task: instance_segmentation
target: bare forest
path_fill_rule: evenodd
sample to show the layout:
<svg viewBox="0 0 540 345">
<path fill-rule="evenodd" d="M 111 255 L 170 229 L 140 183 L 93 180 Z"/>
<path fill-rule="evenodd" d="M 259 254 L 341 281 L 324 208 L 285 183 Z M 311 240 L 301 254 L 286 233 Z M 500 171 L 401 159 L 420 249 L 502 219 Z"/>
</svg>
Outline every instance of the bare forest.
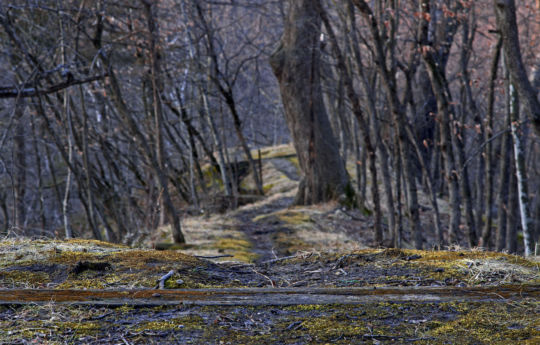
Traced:
<svg viewBox="0 0 540 345">
<path fill-rule="evenodd" d="M 345 210 L 358 210 L 367 219 L 372 246 L 425 249 L 456 246 L 534 255 L 540 232 L 540 2 L 536 0 L 372 0 L 94 0 L 0 0 L 0 233 L 3 237 L 88 238 L 133 245 L 166 226 L 170 229 L 170 242 L 187 243 L 184 230 L 185 218 L 226 212 L 266 197 L 271 189 L 263 175 L 264 148 L 290 144 L 294 148 L 298 179 L 287 207 L 335 203 Z"/>
</svg>

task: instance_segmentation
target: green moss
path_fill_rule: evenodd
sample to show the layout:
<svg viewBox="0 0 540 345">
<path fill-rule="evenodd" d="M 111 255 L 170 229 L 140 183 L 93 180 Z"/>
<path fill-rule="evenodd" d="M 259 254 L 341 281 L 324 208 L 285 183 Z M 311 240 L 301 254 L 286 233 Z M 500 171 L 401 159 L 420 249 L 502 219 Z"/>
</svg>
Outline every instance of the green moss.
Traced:
<svg viewBox="0 0 540 345">
<path fill-rule="evenodd" d="M 277 215 L 280 220 L 288 224 L 293 225 L 298 225 L 308 223 L 312 223 L 313 221 L 309 215 L 303 212 L 299 211 L 291 210 L 287 210 L 289 211 L 282 212 Z"/>
<path fill-rule="evenodd" d="M 281 145 L 277 146 L 267 147 L 251 151 L 252 156 L 257 159 L 259 158 L 259 151 L 261 155 L 261 159 L 280 158 L 288 158 L 296 155 L 294 148 L 291 144 Z"/>
<path fill-rule="evenodd" d="M 35 272 L 20 270 L 15 270 L 9 271 L 0 272 L 0 286 L 10 288 L 20 287 L 29 288 L 36 288 L 45 285 L 51 281 L 49 275 L 44 272 Z"/>
<path fill-rule="evenodd" d="M 188 329 L 203 329 L 205 326 L 205 322 L 200 316 L 196 315 L 192 315 L 181 318 L 175 318 L 168 320 L 151 321 L 142 323 L 138 325 L 135 331 L 139 332 L 150 331 L 152 330 L 157 331 L 163 331 L 181 329 L 181 328 Z"/>
<path fill-rule="evenodd" d="M 97 240 L 75 238 L 77 239 L 67 239 L 63 241 L 62 242 L 66 244 L 79 245 L 79 246 L 92 247 L 114 248 L 123 248 L 125 249 L 130 248 L 124 245 L 115 243 L 111 243 Z"/>
<path fill-rule="evenodd" d="M 253 222 L 259 222 L 270 223 L 281 222 L 287 225 L 293 226 L 302 225 L 306 225 L 311 226 L 313 220 L 309 214 L 300 208 L 294 208 L 276 212 L 269 214 L 265 214 L 257 216 L 252 219 Z"/>
<path fill-rule="evenodd" d="M 294 236 L 294 233 L 285 233 L 281 232 L 274 236 L 274 240 L 276 247 L 280 249 L 285 255 L 292 255 L 300 251 L 308 251 L 312 249 L 313 245 L 306 242 Z"/>
<path fill-rule="evenodd" d="M 59 322 L 56 324 L 57 328 L 61 331 L 74 331 L 78 335 L 92 335 L 97 333 L 103 326 L 103 325 L 97 322 L 90 322 L 86 321 L 84 322 Z"/>
<path fill-rule="evenodd" d="M 263 187 L 263 192 L 266 194 L 276 185 L 272 183 L 268 184 L 265 184 Z"/>
<path fill-rule="evenodd" d="M 0 321 L 0 342 L 8 344 L 18 342 L 22 339 L 34 339 L 40 333 L 47 331 L 52 327 L 45 325 L 43 321 L 34 320 L 34 321 L 25 321 L 25 327 L 21 327 L 16 323 L 9 321 Z"/>
<path fill-rule="evenodd" d="M 328 310 L 329 306 L 328 305 L 310 304 L 308 305 L 298 305 L 288 306 L 284 308 L 285 310 L 298 311 L 305 311 L 324 310 Z"/>
<path fill-rule="evenodd" d="M 82 279 L 79 278 L 75 279 L 69 279 L 55 287 L 60 290 L 67 289 L 81 289 L 85 290 L 102 289 L 106 288 L 106 283 L 98 279 L 86 278 Z"/>
<path fill-rule="evenodd" d="M 298 158 L 296 156 L 294 157 L 290 157 L 286 158 L 298 169 L 296 170 L 300 170 L 300 167 Z"/>
<path fill-rule="evenodd" d="M 233 255 L 232 260 L 240 261 L 245 262 L 252 262 L 258 258 L 258 255 L 252 251 L 253 245 L 248 241 L 244 239 L 229 238 L 225 238 L 217 241 L 214 247 L 220 252 Z"/>
<path fill-rule="evenodd" d="M 252 218 L 252 220 L 251 221 L 255 223 L 262 222 L 268 222 L 270 219 L 271 216 L 276 222 L 277 220 L 277 218 L 272 214 L 262 214 Z"/>
<path fill-rule="evenodd" d="M 218 187 L 222 190 L 224 188 L 222 178 L 221 180 L 221 175 L 217 169 L 216 169 L 209 164 L 202 166 L 203 177 L 207 188 Z"/>
<path fill-rule="evenodd" d="M 365 323 L 357 320 L 350 320 L 341 315 L 333 315 L 315 318 L 304 319 L 301 326 L 306 329 L 310 334 L 314 335 L 315 340 L 319 340 L 330 341 L 337 338 L 343 337 L 350 338 L 348 337 L 356 338 L 358 335 L 363 334 L 369 331 Z M 305 330 L 301 330 L 301 332 L 305 332 Z"/>
<path fill-rule="evenodd" d="M 23 269 L 11 271 L 4 270 L 0 275 L 0 279 L 11 286 L 24 286 L 30 284 L 34 285 L 52 282 L 54 277 L 57 289 L 99 289 L 128 287 L 133 288 L 150 288 L 155 286 L 156 279 L 171 269 L 179 269 L 195 267 L 205 267 L 208 263 L 186 254 L 171 250 L 165 251 L 130 249 L 123 246 L 115 246 L 97 241 L 75 240 L 67 241 L 23 241 L 3 249 L 9 259 L 4 262 L 4 267 L 17 266 L 28 266 L 41 265 L 46 261 L 49 267 L 39 272 L 27 271 Z M 65 281 L 56 280 L 65 276 L 65 271 L 70 272 L 75 265 L 82 261 L 106 263 L 110 265 L 110 269 L 104 270 L 89 270 L 76 274 L 70 273 Z"/>
<path fill-rule="evenodd" d="M 450 341 L 463 344 L 509 344 L 528 343 L 532 344 L 540 340 L 540 333 L 538 317 L 533 311 L 538 309 L 540 302 L 530 302 L 530 305 L 514 305 L 503 303 L 477 304 L 459 304 L 458 309 L 466 313 L 457 319 L 443 324 L 426 334 L 439 337 L 443 336 Z M 531 313 L 523 313 L 523 309 L 530 308 Z"/>
<path fill-rule="evenodd" d="M 215 247 L 221 250 L 247 250 L 252 248 L 252 244 L 248 241 L 243 239 L 238 239 L 228 238 L 226 239 L 221 239 L 216 243 Z"/>
</svg>

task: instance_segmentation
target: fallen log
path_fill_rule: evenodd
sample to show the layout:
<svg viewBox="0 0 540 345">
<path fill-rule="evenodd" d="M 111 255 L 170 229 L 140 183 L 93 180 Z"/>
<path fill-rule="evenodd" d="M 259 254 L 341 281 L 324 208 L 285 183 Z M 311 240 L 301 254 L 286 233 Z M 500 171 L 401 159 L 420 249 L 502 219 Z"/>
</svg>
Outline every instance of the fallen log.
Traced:
<svg viewBox="0 0 540 345">
<path fill-rule="evenodd" d="M 123 305 L 144 306 L 173 305 L 242 305 L 246 306 L 275 305 L 344 304 L 360 304 L 382 302 L 404 302 L 433 303 L 454 301 L 467 302 L 502 302 L 520 300 L 527 298 L 540 299 L 540 285 L 510 285 L 508 286 L 468 287 L 410 287 L 388 288 L 239 288 L 213 289 L 189 289 L 167 290 L 144 289 L 136 290 L 53 290 L 31 289 L 0 289 L 0 305 L 10 305 L 58 303 L 93 305 L 119 306 Z"/>
</svg>

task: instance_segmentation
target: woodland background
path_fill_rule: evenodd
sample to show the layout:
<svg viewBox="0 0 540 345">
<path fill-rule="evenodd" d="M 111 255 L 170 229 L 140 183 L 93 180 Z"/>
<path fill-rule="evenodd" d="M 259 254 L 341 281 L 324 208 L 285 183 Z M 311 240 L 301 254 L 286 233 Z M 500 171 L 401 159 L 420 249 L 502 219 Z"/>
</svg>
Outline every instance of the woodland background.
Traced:
<svg viewBox="0 0 540 345">
<path fill-rule="evenodd" d="M 540 142 L 533 92 L 537 103 L 540 86 L 540 4 L 533 0 L 515 1 L 385 0 L 365 1 L 179 0 L 73 0 L 4 0 L 0 1 L 0 232 L 9 236 L 86 236 L 130 244 L 142 233 L 151 232 L 164 224 L 172 225 L 175 242 L 182 242 L 181 217 L 237 207 L 244 195 L 264 195 L 264 183 L 257 172 L 257 148 L 292 142 L 291 121 L 284 109 L 280 87 L 270 63 L 288 24 L 310 21 L 315 39 L 308 53 L 317 54 L 317 80 L 305 80 L 306 89 L 297 88 L 300 95 L 317 83 L 340 157 L 354 162 L 347 199 L 373 217 L 375 238 L 400 247 L 404 235 L 418 248 L 454 244 L 530 254 L 540 231 Z M 252 169 L 253 189 L 239 188 L 238 177 L 242 161 Z M 503 14 L 517 17 L 516 28 L 507 27 Z M 513 29 L 519 40 L 519 50 L 511 47 Z M 419 212 L 429 210 L 430 222 L 420 220 Z M 327 166 L 331 163 L 316 155 L 309 158 Z M 523 63 L 517 73 L 515 55 L 518 51 Z M 294 138 L 296 149 L 307 138 Z M 427 233 L 434 235 L 431 243 L 426 243 Z"/>
</svg>

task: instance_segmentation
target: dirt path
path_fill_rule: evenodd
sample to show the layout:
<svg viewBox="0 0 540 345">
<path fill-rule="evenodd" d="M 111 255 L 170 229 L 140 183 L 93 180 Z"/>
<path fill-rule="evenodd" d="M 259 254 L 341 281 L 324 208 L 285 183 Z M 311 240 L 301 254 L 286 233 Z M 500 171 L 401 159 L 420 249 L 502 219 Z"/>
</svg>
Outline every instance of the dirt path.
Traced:
<svg viewBox="0 0 540 345">
<path fill-rule="evenodd" d="M 268 260 L 277 258 L 277 255 L 282 254 L 273 239 L 274 235 L 278 232 L 282 231 L 286 232 L 288 230 L 276 224 L 260 223 L 253 222 L 254 218 L 262 214 L 267 214 L 284 209 L 291 205 L 292 201 L 292 197 L 279 197 L 269 202 L 266 201 L 259 206 L 249 206 L 235 212 L 235 217 L 240 224 L 237 229 L 245 234 L 253 246 L 253 250 L 258 256 L 257 262 L 263 262 Z"/>
</svg>

